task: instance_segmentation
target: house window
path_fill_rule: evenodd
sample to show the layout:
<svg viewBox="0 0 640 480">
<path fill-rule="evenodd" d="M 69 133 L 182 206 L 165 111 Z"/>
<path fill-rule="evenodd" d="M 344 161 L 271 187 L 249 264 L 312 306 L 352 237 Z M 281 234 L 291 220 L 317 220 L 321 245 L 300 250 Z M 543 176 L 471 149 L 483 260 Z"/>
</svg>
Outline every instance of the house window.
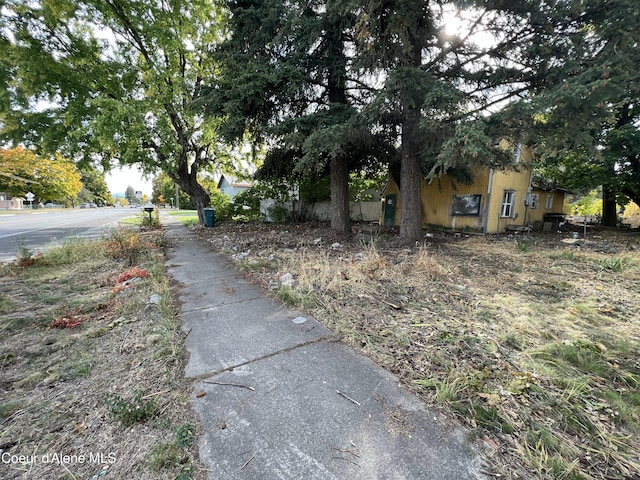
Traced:
<svg viewBox="0 0 640 480">
<path fill-rule="evenodd" d="M 552 209 L 553 205 L 553 195 L 547 195 L 546 200 L 546 206 L 545 208 L 549 210 Z"/>
<path fill-rule="evenodd" d="M 472 195 L 455 195 L 453 198 L 452 215 L 459 216 L 478 216 L 480 212 L 481 199 L 482 195 L 478 194 Z"/>
<path fill-rule="evenodd" d="M 514 212 L 515 198 L 515 191 L 505 191 L 503 197 L 501 217 L 512 217 Z"/>
<path fill-rule="evenodd" d="M 518 145 L 515 150 L 514 154 L 514 162 L 515 164 L 519 164 L 521 162 L 522 150 L 522 144 L 518 144 Z"/>
<path fill-rule="evenodd" d="M 530 194 L 529 203 L 529 207 L 532 209 L 536 209 L 538 208 L 539 200 L 539 194 Z"/>
</svg>

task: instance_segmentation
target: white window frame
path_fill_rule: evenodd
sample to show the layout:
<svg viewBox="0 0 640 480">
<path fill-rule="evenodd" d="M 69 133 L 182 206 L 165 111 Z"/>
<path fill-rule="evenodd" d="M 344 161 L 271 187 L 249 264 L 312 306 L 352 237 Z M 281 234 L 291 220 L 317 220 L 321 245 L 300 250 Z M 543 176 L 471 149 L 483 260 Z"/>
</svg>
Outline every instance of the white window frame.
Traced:
<svg viewBox="0 0 640 480">
<path fill-rule="evenodd" d="M 530 197 L 530 203 L 529 207 L 532 209 L 537 209 L 539 204 L 539 194 L 535 193 L 532 193 Z"/>
<path fill-rule="evenodd" d="M 550 211 L 553 207 L 553 195 L 547 195 L 546 200 L 545 208 Z"/>
<path fill-rule="evenodd" d="M 503 196 L 501 212 L 501 218 L 513 218 L 514 214 L 516 198 L 516 192 L 512 190 L 505 190 Z"/>
</svg>

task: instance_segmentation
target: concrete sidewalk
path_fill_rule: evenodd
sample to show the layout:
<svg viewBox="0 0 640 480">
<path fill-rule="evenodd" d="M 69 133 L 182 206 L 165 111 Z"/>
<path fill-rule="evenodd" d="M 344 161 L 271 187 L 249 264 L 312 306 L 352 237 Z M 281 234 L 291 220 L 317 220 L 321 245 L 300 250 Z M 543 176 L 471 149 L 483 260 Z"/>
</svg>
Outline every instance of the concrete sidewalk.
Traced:
<svg viewBox="0 0 640 480">
<path fill-rule="evenodd" d="M 200 456 L 212 479 L 291 479 L 298 480 L 447 479 L 458 480 L 487 478 L 480 473 L 481 462 L 465 439 L 464 431 L 446 427 L 437 420 L 439 414 L 428 409 L 414 395 L 400 387 L 396 378 L 355 351 L 336 341 L 329 330 L 307 314 L 286 309 L 240 276 L 222 255 L 210 251 L 207 244 L 171 218 L 163 217 L 168 237 L 172 242 L 168 263 L 169 274 L 182 285 L 182 326 L 187 333 L 186 346 L 190 356 L 185 375 L 197 380 L 191 399 L 204 431 L 200 441 Z"/>
</svg>

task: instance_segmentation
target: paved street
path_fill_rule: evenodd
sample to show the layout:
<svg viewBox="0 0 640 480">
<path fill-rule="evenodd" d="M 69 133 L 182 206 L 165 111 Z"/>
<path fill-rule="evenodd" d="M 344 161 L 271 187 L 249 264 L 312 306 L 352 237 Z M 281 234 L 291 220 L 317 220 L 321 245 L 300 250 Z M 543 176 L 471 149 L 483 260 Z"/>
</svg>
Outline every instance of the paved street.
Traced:
<svg viewBox="0 0 640 480">
<path fill-rule="evenodd" d="M 0 262 L 6 262 L 15 259 L 18 249 L 22 245 L 32 251 L 40 250 L 54 242 L 60 242 L 69 237 L 94 237 L 99 236 L 117 225 L 120 220 L 129 216 L 139 214 L 139 209 L 104 207 L 106 208 L 52 210 L 40 209 L 28 212 L 0 211 Z"/>
</svg>

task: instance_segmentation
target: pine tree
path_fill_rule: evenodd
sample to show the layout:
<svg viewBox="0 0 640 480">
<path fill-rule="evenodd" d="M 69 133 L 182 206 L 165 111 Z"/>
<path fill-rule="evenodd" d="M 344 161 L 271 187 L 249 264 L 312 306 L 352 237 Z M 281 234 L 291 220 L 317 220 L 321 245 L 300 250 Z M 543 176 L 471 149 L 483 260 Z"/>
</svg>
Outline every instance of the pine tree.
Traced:
<svg viewBox="0 0 640 480">
<path fill-rule="evenodd" d="M 355 21 L 353 3 L 336 1 L 312 4 L 301 2 L 286 3 L 276 0 L 243 0 L 230 2 L 230 38 L 217 52 L 219 62 L 223 65 L 222 74 L 210 88 L 206 97 L 207 110 L 215 115 L 227 114 L 227 122 L 222 128 L 228 139 L 241 140 L 248 131 L 253 141 L 269 140 L 272 146 L 259 173 L 260 178 L 292 177 L 299 179 L 317 178 L 329 173 L 331 178 L 331 226 L 338 231 L 350 233 L 348 177 L 350 171 L 359 168 L 390 149 L 383 136 L 372 134 L 367 123 L 357 114 L 362 101 L 349 52 L 352 46 Z"/>
</svg>

